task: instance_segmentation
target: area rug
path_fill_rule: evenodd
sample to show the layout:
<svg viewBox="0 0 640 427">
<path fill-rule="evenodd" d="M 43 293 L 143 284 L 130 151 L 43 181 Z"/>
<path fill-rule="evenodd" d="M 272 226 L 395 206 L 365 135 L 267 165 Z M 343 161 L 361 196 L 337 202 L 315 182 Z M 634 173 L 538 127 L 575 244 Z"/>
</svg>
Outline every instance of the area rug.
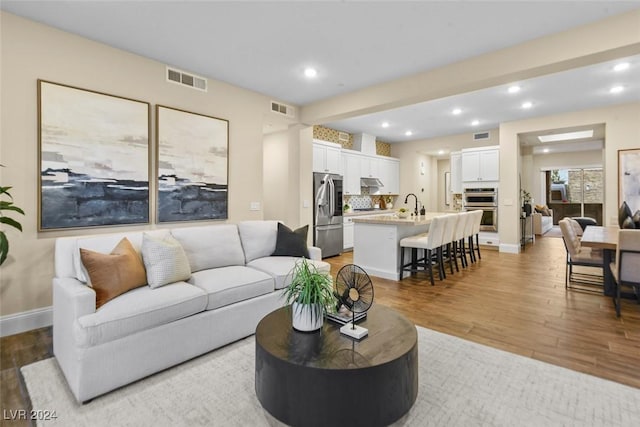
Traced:
<svg viewBox="0 0 640 427">
<path fill-rule="evenodd" d="M 416 403 L 407 415 L 393 425 L 401 426 L 635 426 L 640 419 L 640 389 L 630 387 L 491 348 L 430 330 L 418 327 L 419 357 L 419 391 Z M 261 408 L 254 391 L 254 338 L 250 337 L 95 399 L 84 405 L 77 405 L 54 358 L 23 367 L 22 371 L 34 410 L 54 410 L 57 419 L 37 425 L 89 426 L 272 426 L 281 424 Z"/>
</svg>

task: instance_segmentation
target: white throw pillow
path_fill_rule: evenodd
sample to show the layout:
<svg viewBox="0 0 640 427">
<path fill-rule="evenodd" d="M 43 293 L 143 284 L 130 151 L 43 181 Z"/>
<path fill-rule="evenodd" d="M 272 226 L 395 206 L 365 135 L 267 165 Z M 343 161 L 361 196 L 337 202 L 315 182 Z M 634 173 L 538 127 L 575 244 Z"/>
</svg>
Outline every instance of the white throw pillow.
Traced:
<svg viewBox="0 0 640 427">
<path fill-rule="evenodd" d="M 184 250 L 178 241 L 168 233 L 162 237 L 152 236 L 145 232 L 143 236 L 141 249 L 143 260 L 146 269 L 148 285 L 152 288 L 157 288 L 164 285 L 180 281 L 184 281 L 189 279 L 191 275 L 190 265 Z"/>
</svg>

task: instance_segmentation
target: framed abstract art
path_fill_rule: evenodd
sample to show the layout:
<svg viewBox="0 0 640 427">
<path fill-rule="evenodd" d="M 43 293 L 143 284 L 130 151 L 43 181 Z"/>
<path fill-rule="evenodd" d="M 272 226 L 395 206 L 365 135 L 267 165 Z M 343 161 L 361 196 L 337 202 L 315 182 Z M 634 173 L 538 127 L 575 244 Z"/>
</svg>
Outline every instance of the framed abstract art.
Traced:
<svg viewBox="0 0 640 427">
<path fill-rule="evenodd" d="M 220 220 L 228 218 L 228 154 L 229 124 L 227 120 L 164 106 L 156 105 L 158 201 L 157 217 L 159 222 L 207 220 Z"/>
<path fill-rule="evenodd" d="M 42 80 L 38 80 L 38 128 L 39 150 L 39 230 L 46 230 L 85 227 L 149 223 L 149 173 L 150 103 Z"/>
</svg>

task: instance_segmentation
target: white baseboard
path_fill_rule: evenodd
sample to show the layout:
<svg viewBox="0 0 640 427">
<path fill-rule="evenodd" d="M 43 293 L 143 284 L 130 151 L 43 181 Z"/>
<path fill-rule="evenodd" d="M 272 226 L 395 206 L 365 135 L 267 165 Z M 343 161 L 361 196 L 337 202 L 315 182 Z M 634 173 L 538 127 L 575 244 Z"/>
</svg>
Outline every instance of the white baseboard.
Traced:
<svg viewBox="0 0 640 427">
<path fill-rule="evenodd" d="M 518 244 L 509 244 L 501 243 L 499 248 L 499 252 L 510 253 L 516 254 L 520 253 L 520 245 Z"/>
<path fill-rule="evenodd" d="M 52 318 L 53 314 L 51 306 L 47 307 L 36 309 L 0 317 L 0 337 L 3 337 L 20 333 L 52 325 Z"/>
</svg>

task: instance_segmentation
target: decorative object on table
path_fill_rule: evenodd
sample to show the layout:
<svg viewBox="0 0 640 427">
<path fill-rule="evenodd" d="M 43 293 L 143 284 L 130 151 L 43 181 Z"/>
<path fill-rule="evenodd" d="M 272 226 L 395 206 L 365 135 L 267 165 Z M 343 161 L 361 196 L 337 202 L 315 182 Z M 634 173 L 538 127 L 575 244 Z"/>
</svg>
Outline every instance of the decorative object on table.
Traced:
<svg viewBox="0 0 640 427">
<path fill-rule="evenodd" d="M 327 319 L 337 323 L 341 325 L 344 325 L 353 321 L 358 322 L 367 317 L 367 313 L 365 312 L 356 314 L 347 308 L 341 303 L 339 301 L 336 312 L 327 312 L 325 316 Z"/>
<path fill-rule="evenodd" d="M 525 216 L 530 216 L 532 211 L 532 207 L 531 204 L 532 198 L 529 192 L 523 189 L 521 189 L 521 193 L 523 212 L 525 212 Z"/>
<path fill-rule="evenodd" d="M 24 215 L 24 211 L 13 204 L 12 197 L 9 191 L 13 187 L 0 187 L 0 197 L 5 196 L 11 200 L 0 200 L 0 223 L 5 224 L 22 232 L 22 225 L 16 220 L 3 214 L 2 211 L 12 211 Z M 0 229 L 0 266 L 4 263 L 8 255 L 9 249 L 9 241 L 4 231 Z"/>
<path fill-rule="evenodd" d="M 408 218 L 409 214 L 409 211 L 405 208 L 402 208 L 398 209 L 398 217 L 401 218 Z"/>
<path fill-rule="evenodd" d="M 305 258 L 301 258 L 295 265 L 290 274 L 291 280 L 289 285 L 284 289 L 285 305 L 291 305 L 292 317 L 292 325 L 294 329 L 304 332 L 310 332 L 322 329 L 324 314 L 326 307 L 332 307 L 335 303 L 332 281 L 328 273 L 322 272 L 317 269 L 315 265 L 309 262 Z"/>
<path fill-rule="evenodd" d="M 150 103 L 50 82 L 38 79 L 38 106 L 39 162 L 40 166 L 39 183 L 39 230 L 47 230 L 84 227 L 149 223 L 149 165 Z"/>
<path fill-rule="evenodd" d="M 387 209 L 386 201 L 384 197 L 380 197 L 379 201 L 379 205 L 380 209 L 385 210 Z"/>
<path fill-rule="evenodd" d="M 164 106 L 156 105 L 157 142 L 158 162 L 157 166 L 158 184 L 158 222 L 206 220 L 220 220 L 228 218 L 228 142 L 229 122 L 223 119 Z"/>
<path fill-rule="evenodd" d="M 386 204 L 386 208 L 389 209 L 393 209 L 393 200 L 391 196 L 387 196 L 385 199 Z"/>
<path fill-rule="evenodd" d="M 618 203 L 621 204 L 624 200 L 629 206 L 631 211 L 635 212 L 640 209 L 640 148 L 635 149 L 630 149 L 618 150 L 618 180 L 619 198 Z"/>
<path fill-rule="evenodd" d="M 366 272 L 359 266 L 352 264 L 348 264 L 341 268 L 337 274 L 335 283 L 336 295 L 340 303 L 352 312 L 352 320 L 340 328 L 341 333 L 356 339 L 360 339 L 364 337 L 368 334 L 368 330 L 361 326 L 355 324 L 357 314 L 365 313 L 370 309 L 373 302 L 374 296 L 372 281 Z"/>
</svg>

